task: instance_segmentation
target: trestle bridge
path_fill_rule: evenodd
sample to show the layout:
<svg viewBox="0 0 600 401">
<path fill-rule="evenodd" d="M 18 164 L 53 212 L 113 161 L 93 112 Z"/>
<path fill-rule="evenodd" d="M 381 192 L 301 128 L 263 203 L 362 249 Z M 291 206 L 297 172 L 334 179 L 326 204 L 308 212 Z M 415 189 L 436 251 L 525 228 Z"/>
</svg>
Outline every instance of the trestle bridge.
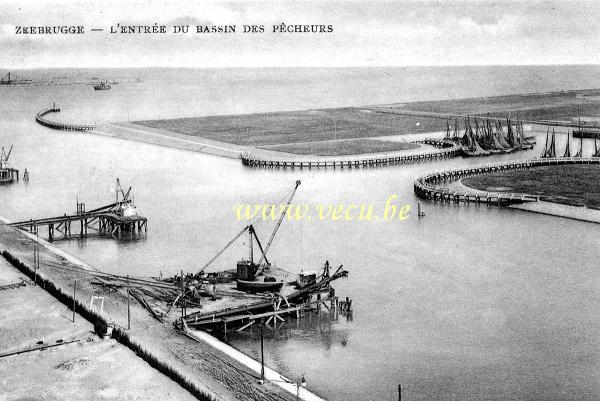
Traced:
<svg viewBox="0 0 600 401">
<path fill-rule="evenodd" d="M 48 239 L 52 242 L 56 236 L 55 231 L 62 233 L 62 238 L 70 238 L 73 234 L 72 224 L 79 225 L 79 237 L 88 236 L 88 229 L 93 229 L 98 233 L 104 233 L 119 237 L 126 232 L 133 235 L 147 232 L 147 219 L 138 214 L 133 202 L 130 198 L 131 186 L 126 193 L 117 178 L 115 202 L 92 210 L 86 210 L 85 204 L 77 201 L 77 213 L 61 216 L 28 220 L 9 223 L 10 226 L 39 235 L 39 227 L 47 227 Z"/>
</svg>

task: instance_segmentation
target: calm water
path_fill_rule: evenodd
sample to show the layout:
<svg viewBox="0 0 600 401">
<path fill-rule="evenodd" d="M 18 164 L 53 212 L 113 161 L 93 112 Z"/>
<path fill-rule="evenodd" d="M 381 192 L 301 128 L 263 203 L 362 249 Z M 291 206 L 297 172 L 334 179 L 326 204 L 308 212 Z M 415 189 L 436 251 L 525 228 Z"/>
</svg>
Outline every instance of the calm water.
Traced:
<svg viewBox="0 0 600 401">
<path fill-rule="evenodd" d="M 273 262 L 289 270 L 317 269 L 327 260 L 350 270 L 350 277 L 334 284 L 338 294 L 354 299 L 353 321 L 330 321 L 324 314 L 299 322 L 293 320 L 276 333 L 267 332 L 266 363 L 292 378 L 305 374 L 310 388 L 332 400 L 397 399 L 397 385 L 402 383 L 405 400 L 550 399 L 597 399 L 600 394 L 600 313 L 598 226 L 590 224 L 510 210 L 424 203 L 426 218 L 389 222 L 285 222 L 270 251 Z M 112 201 L 115 177 L 125 185 L 133 185 L 136 203 L 149 220 L 147 239 L 131 243 L 96 238 L 58 242 L 62 248 L 106 271 L 148 275 L 198 269 L 242 227 L 232 213 L 235 204 L 274 202 L 290 189 L 297 178 L 303 180 L 295 201 L 310 204 L 368 203 L 380 210 L 389 196 L 397 193 L 399 203 L 417 204 L 412 189 L 412 178 L 429 170 L 485 161 L 457 159 L 427 164 L 352 171 L 275 171 L 246 169 L 237 161 L 86 134 L 51 131 L 35 124 L 34 113 L 55 101 L 63 109 L 60 119 L 94 122 L 368 104 L 546 90 L 600 87 L 600 67 L 495 68 L 238 70 L 30 71 L 21 74 L 42 77 L 65 75 L 81 80 L 94 76 L 121 81 L 110 91 L 96 92 L 87 86 L 0 88 L 0 144 L 14 144 L 14 166 L 31 171 L 31 181 L 0 188 L 0 215 L 13 220 L 74 212 L 76 196 L 90 207 Z M 250 355 L 259 355 L 255 331 L 230 338 L 232 344 Z M 215 263 L 215 268 L 230 268 L 247 250 L 241 242 Z M 273 224 L 262 226 L 258 235 L 267 236 Z M 538 150 L 509 158 L 537 157 Z"/>
</svg>

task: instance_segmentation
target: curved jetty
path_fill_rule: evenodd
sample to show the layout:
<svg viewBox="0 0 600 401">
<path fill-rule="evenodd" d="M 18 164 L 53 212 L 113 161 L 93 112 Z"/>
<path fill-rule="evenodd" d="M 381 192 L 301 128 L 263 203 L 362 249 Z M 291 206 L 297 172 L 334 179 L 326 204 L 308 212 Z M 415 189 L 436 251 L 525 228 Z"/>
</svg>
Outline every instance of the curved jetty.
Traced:
<svg viewBox="0 0 600 401">
<path fill-rule="evenodd" d="M 58 108 L 54 104 L 52 108 L 51 108 L 40 111 L 36 116 L 36 122 L 41 125 L 45 126 L 49 128 L 58 130 L 79 131 L 84 131 L 96 129 L 96 125 L 88 125 L 65 123 L 61 123 L 49 120 L 44 118 L 47 114 L 60 112 L 60 108 Z"/>
<path fill-rule="evenodd" d="M 472 203 L 505 206 L 530 202 L 536 202 L 540 199 L 536 196 L 526 194 L 506 193 L 494 193 L 477 190 L 465 191 L 436 186 L 440 183 L 454 181 L 465 177 L 502 171 L 520 169 L 526 169 L 547 166 L 577 164 L 600 164 L 600 158 L 596 157 L 570 157 L 566 158 L 545 158 L 522 161 L 516 161 L 498 164 L 462 168 L 428 173 L 416 179 L 414 183 L 414 191 L 417 196 L 423 199 L 452 203 Z"/>
<path fill-rule="evenodd" d="M 309 159 L 301 159 L 287 158 L 283 155 L 277 159 L 271 159 L 253 155 L 247 152 L 241 155 L 241 160 L 244 165 L 251 167 L 280 168 L 306 168 L 310 169 L 315 168 L 352 168 L 413 163 L 417 162 L 448 158 L 458 156 L 461 150 L 460 146 L 450 141 L 430 139 L 415 142 L 427 144 L 439 148 L 429 152 L 400 155 L 382 154 L 367 156 L 358 156 L 354 158 L 342 158 L 338 159 L 332 158 L 311 160 Z"/>
</svg>

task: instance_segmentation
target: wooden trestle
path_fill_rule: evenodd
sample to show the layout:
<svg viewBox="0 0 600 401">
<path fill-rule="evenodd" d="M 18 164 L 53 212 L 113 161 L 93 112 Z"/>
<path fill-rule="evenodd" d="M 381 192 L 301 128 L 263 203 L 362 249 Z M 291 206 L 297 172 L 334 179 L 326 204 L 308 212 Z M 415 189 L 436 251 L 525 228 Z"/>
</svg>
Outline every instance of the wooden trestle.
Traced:
<svg viewBox="0 0 600 401">
<path fill-rule="evenodd" d="M 43 226 L 47 227 L 48 237 L 50 241 L 54 240 L 56 236 L 55 232 L 59 231 L 65 239 L 72 236 L 74 231 L 72 226 L 74 222 L 78 229 L 80 237 L 88 236 L 88 228 L 94 229 L 99 233 L 105 233 L 119 237 L 126 232 L 134 234 L 138 233 L 147 232 L 147 218 L 139 215 L 125 217 L 114 213 L 111 209 L 119 204 L 115 203 L 87 212 L 81 212 L 74 215 L 66 215 L 55 217 L 15 222 L 8 225 L 39 235 L 39 228 Z"/>
</svg>

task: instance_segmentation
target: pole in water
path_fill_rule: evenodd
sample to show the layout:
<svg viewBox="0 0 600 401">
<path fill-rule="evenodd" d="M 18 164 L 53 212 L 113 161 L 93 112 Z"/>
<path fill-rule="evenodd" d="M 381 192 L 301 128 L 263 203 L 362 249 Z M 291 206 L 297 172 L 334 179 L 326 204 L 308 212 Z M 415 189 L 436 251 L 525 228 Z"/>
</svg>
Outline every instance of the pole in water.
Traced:
<svg viewBox="0 0 600 401">
<path fill-rule="evenodd" d="M 128 319 L 127 325 L 127 329 L 130 330 L 130 293 L 129 286 L 130 288 L 129 281 L 129 276 L 127 276 L 127 321 Z"/>
<path fill-rule="evenodd" d="M 73 322 L 75 322 L 75 318 L 76 302 L 76 294 L 77 280 L 74 281 L 73 298 Z"/>
<path fill-rule="evenodd" d="M 401 385 L 398 385 L 398 398 L 399 396 L 398 400 L 401 401 L 402 397 L 402 389 Z"/>
<path fill-rule="evenodd" d="M 260 330 L 261 338 L 261 384 L 264 383 L 264 337 L 263 333 L 264 323 L 264 318 L 261 318 Z"/>
<path fill-rule="evenodd" d="M 421 205 L 420 201 L 419 203 L 418 201 L 418 217 L 420 218 L 425 216 L 424 212 L 422 212 Z"/>
</svg>

